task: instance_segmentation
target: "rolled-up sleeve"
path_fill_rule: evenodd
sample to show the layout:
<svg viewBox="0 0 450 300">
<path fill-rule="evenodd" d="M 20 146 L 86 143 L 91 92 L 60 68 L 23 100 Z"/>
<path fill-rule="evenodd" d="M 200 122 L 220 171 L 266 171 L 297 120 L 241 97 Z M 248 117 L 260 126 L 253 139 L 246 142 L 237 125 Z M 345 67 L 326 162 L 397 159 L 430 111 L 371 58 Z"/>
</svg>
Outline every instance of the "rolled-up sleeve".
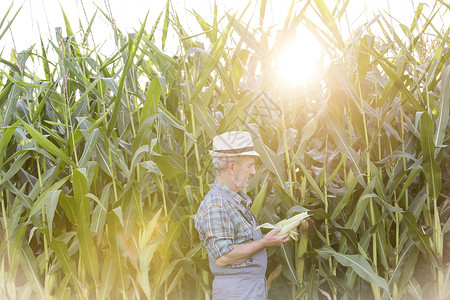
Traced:
<svg viewBox="0 0 450 300">
<path fill-rule="evenodd" d="M 204 210 L 201 217 L 197 221 L 200 233 L 205 247 L 210 258 L 213 261 L 222 256 L 227 254 L 233 250 L 234 246 L 234 225 L 225 208 L 220 206 L 210 206 Z"/>
</svg>

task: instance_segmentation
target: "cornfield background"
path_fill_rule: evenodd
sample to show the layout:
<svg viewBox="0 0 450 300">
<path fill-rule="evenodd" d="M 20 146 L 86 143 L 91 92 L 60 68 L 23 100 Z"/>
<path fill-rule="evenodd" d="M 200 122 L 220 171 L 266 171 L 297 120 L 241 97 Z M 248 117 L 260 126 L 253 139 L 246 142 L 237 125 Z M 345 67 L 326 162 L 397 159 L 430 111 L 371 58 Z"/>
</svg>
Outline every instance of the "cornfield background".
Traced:
<svg viewBox="0 0 450 300">
<path fill-rule="evenodd" d="M 437 0 L 430 15 L 423 14 L 423 4 L 418 5 L 414 19 L 409 25 L 395 22 L 384 12 L 344 37 L 340 23 L 349 1 L 337 1 L 337 6 L 327 7 L 323 0 L 292 2 L 282 29 L 275 33 L 242 21 L 246 12 L 215 14 L 211 18 L 193 13 L 204 32 L 192 34 L 167 7 L 156 20 L 144 20 L 138 33 L 126 35 L 114 27 L 117 50 L 112 56 L 102 57 L 89 42 L 90 24 L 83 36 L 75 36 L 67 19 L 65 29 L 57 29 L 57 40 L 44 41 L 27 51 L 0 56 L 0 103 L 1 107 L 0 168 L 1 229 L 0 234 L 0 294 L 3 299 L 210 299 L 212 278 L 206 256 L 193 226 L 193 216 L 214 178 L 208 149 L 215 134 L 237 129 L 250 131 L 261 157 L 247 192 L 254 200 L 252 208 L 260 223 L 272 223 L 308 209 L 316 227 L 303 230 L 300 240 L 269 251 L 268 281 L 270 299 L 450 299 L 449 147 L 450 45 L 448 24 L 438 29 L 433 21 L 438 11 L 448 17 L 450 4 Z M 320 42 L 329 58 L 329 66 L 311 86 L 294 88 L 277 79 L 272 61 L 300 23 L 305 25 Z M 179 35 L 181 55 L 171 56 L 163 51 L 168 32 Z M 11 25 L 16 12 L 9 9 L 0 21 L 0 40 Z M 262 25 L 267 1 L 261 1 L 259 11 Z M 27 67 L 30 61 L 39 66 L 38 74 Z M 209 39 L 210 50 L 199 42 L 200 37 Z M 163 26 L 161 39 L 156 40 L 155 29 Z M 310 20 L 311 11 L 321 22 Z M 99 9 L 98 15 L 109 16 Z"/>
</svg>

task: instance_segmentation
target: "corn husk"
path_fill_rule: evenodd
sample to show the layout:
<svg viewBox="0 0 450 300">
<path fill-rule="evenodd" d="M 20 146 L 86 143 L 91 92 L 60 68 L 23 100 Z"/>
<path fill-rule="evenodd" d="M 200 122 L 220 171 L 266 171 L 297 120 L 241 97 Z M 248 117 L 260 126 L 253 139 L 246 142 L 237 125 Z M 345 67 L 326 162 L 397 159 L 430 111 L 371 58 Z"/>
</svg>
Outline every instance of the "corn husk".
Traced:
<svg viewBox="0 0 450 300">
<path fill-rule="evenodd" d="M 305 218 L 309 217 L 309 214 L 307 212 L 303 212 L 292 217 L 291 218 L 282 220 L 275 224 L 265 223 L 257 227 L 257 229 L 260 228 L 272 229 L 280 227 L 282 227 L 281 231 L 276 235 L 282 235 L 288 233 L 291 238 L 296 241 L 298 240 L 298 234 L 296 230 L 295 230 Z"/>
</svg>

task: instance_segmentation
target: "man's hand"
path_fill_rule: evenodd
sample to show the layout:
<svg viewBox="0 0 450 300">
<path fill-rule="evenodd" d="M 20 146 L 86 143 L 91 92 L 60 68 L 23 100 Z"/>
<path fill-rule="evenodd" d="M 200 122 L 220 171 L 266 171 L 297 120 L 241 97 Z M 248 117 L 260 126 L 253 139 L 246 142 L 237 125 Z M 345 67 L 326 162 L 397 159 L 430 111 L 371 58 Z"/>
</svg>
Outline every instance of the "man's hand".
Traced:
<svg viewBox="0 0 450 300">
<path fill-rule="evenodd" d="M 268 233 L 261 239 L 254 242 L 248 243 L 238 244 L 234 245 L 234 249 L 229 253 L 220 257 L 215 260 L 215 264 L 219 266 L 223 266 L 235 264 L 240 263 L 251 256 L 255 253 L 265 248 L 274 248 L 279 246 L 289 241 L 290 239 L 289 234 L 287 233 L 283 235 L 277 235 L 277 233 L 283 228 L 279 227 L 272 230 Z"/>
<path fill-rule="evenodd" d="M 265 235 L 261 241 L 266 248 L 274 248 L 279 246 L 291 240 L 290 239 L 290 238 L 288 233 L 287 233 L 283 235 L 278 235 L 282 228 L 280 227 L 272 230 Z"/>
</svg>

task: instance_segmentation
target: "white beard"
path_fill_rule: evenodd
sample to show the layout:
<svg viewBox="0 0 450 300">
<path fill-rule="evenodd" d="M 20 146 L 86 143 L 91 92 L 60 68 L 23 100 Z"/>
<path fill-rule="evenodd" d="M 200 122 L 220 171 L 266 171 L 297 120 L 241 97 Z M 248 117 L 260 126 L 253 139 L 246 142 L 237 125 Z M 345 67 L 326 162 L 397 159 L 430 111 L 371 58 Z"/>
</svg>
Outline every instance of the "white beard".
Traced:
<svg viewBox="0 0 450 300">
<path fill-rule="evenodd" d="M 248 185 L 248 181 L 246 181 L 244 182 L 239 180 L 237 175 L 236 175 L 232 177 L 232 181 L 235 186 L 240 190 L 241 190 L 247 187 Z"/>
</svg>

